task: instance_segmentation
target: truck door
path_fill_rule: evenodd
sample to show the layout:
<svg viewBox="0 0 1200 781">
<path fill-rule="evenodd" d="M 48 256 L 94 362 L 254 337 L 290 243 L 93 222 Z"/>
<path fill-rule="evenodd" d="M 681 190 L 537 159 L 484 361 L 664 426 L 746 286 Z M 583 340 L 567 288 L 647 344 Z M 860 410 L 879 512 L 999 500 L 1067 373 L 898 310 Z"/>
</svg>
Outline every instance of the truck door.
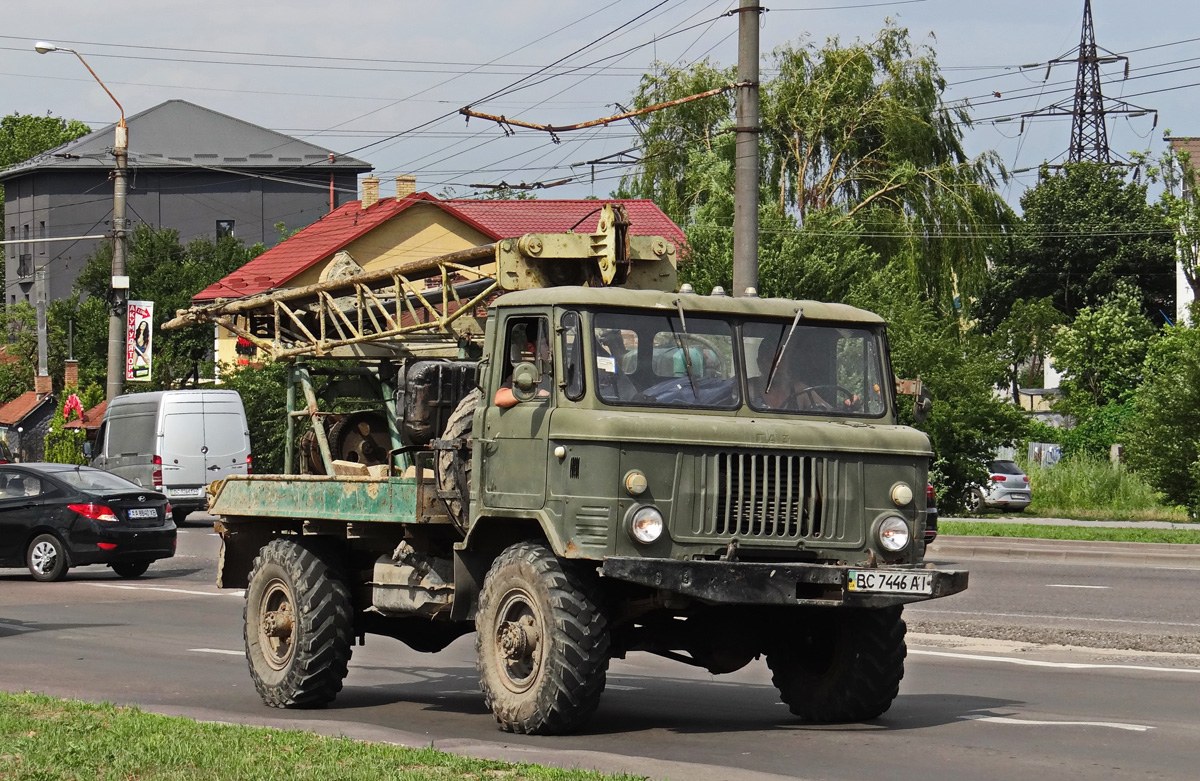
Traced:
<svg viewBox="0 0 1200 781">
<path fill-rule="evenodd" d="M 544 316 L 509 315 L 503 326 L 503 348 L 491 362 L 490 381 L 486 386 L 492 395 L 485 398 L 483 438 L 475 444 L 482 447 L 482 462 L 481 502 L 484 506 L 513 509 L 541 509 L 545 503 L 549 423 L 553 405 L 554 374 L 551 356 L 549 318 Z M 518 363 L 532 363 L 539 368 L 540 378 L 536 397 L 504 408 L 496 405 L 496 393 L 510 389 L 513 370 Z"/>
</svg>

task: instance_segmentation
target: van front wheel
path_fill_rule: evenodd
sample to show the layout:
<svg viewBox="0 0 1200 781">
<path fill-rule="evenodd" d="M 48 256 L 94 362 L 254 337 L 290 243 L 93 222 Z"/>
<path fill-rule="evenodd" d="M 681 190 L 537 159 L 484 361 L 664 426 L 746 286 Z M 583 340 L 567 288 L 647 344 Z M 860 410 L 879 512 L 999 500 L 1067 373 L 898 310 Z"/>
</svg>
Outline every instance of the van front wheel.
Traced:
<svg viewBox="0 0 1200 781">
<path fill-rule="evenodd" d="M 172 508 L 172 518 L 177 526 L 182 526 L 186 520 L 191 511 L 189 509 L 181 508 Z"/>
</svg>

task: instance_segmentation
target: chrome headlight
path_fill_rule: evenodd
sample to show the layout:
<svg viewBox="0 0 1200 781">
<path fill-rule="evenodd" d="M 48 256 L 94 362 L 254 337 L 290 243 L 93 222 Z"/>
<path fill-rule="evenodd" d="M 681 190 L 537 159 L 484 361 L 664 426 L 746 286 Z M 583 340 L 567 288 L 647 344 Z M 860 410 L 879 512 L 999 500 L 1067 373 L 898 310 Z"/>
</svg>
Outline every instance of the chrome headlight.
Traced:
<svg viewBox="0 0 1200 781">
<path fill-rule="evenodd" d="M 642 506 L 634 509 L 629 517 L 629 533 L 636 541 L 647 544 L 655 541 L 661 536 L 664 526 L 663 515 L 653 506 Z"/>
<path fill-rule="evenodd" d="M 910 536 L 909 526 L 903 518 L 893 516 L 889 516 L 880 523 L 878 529 L 878 535 L 881 546 L 889 552 L 897 552 L 902 550 L 909 544 Z"/>
</svg>

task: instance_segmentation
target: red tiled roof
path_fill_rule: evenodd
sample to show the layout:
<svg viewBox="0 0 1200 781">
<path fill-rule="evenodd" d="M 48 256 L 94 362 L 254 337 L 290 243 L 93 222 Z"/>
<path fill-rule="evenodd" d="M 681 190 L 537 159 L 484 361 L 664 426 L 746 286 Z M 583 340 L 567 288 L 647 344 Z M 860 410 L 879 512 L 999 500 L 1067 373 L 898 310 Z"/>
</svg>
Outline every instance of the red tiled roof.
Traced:
<svg viewBox="0 0 1200 781">
<path fill-rule="evenodd" d="M 102 421 L 107 405 L 107 401 L 103 401 L 92 408 L 83 412 L 82 420 L 75 418 L 64 424 L 64 428 L 75 428 L 94 429 L 98 428 Z"/>
<path fill-rule="evenodd" d="M 427 193 L 417 193 L 402 200 L 387 198 L 363 210 L 359 201 L 349 202 L 196 295 L 192 300 L 201 302 L 224 298 L 243 298 L 276 288 L 346 246 L 351 242 L 417 203 L 431 203 L 494 240 L 514 237 L 533 232 L 592 232 L 596 227 L 599 209 L 606 203 L 621 203 L 627 207 L 634 235 L 662 235 L 678 243 L 684 242 L 683 232 L 650 200 L 512 200 L 480 201 L 458 200 L 441 201 Z"/>
<path fill-rule="evenodd" d="M 40 398 L 36 392 L 29 391 L 0 407 L 0 424 L 9 426 L 17 424 L 35 410 L 44 402 L 53 397 L 47 396 Z"/>
</svg>

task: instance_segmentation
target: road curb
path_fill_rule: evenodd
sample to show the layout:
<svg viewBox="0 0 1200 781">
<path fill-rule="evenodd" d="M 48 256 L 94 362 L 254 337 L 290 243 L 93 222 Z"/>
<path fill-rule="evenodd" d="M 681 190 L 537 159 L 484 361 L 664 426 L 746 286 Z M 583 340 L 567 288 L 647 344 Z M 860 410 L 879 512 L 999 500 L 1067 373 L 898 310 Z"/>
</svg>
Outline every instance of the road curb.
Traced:
<svg viewBox="0 0 1200 781">
<path fill-rule="evenodd" d="M 1115 564 L 1153 564 L 1163 566 L 1200 567 L 1200 545 L 1187 544 L 1054 540 L 1028 538 L 940 535 L 926 554 L 926 559 L 953 558 L 967 558 L 1060 561 L 1078 563 L 1094 560 Z"/>
</svg>

